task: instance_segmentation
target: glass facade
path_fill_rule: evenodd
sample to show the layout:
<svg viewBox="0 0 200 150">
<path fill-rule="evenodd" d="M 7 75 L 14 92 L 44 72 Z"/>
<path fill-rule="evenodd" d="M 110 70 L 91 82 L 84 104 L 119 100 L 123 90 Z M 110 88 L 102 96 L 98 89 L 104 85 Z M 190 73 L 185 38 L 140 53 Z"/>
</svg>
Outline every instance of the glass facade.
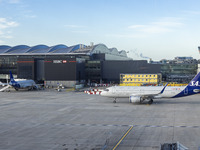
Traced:
<svg viewBox="0 0 200 150">
<path fill-rule="evenodd" d="M 163 79 L 163 81 L 170 82 L 187 83 L 192 80 L 192 78 L 196 75 L 198 66 L 198 64 L 162 64 L 161 67 L 161 71 Z"/>
<path fill-rule="evenodd" d="M 86 79 L 87 81 L 90 80 L 90 82 L 100 83 L 101 79 L 102 79 L 101 68 L 101 61 L 86 61 L 85 67 L 86 75 Z"/>
<path fill-rule="evenodd" d="M 17 57 L 15 56 L 0 56 L 0 74 L 9 74 L 9 71 L 12 71 L 13 74 L 17 74 Z"/>
</svg>

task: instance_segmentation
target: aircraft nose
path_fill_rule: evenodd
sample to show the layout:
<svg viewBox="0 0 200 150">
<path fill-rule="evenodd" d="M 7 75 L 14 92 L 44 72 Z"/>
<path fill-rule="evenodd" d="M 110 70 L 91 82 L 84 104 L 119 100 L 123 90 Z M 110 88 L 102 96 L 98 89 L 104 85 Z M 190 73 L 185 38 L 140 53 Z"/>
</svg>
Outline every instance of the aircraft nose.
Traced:
<svg viewBox="0 0 200 150">
<path fill-rule="evenodd" d="M 105 96 L 105 91 L 103 91 L 99 94 L 102 96 Z"/>
<path fill-rule="evenodd" d="M 104 89 L 101 93 L 100 95 L 103 96 L 107 96 L 109 89 Z"/>
</svg>

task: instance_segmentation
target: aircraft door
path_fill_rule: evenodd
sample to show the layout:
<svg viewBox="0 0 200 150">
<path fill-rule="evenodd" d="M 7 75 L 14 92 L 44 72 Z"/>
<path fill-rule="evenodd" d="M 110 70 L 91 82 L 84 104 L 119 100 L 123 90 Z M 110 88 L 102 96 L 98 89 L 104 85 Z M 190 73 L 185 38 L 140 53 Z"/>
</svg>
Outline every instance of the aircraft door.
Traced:
<svg viewBox="0 0 200 150">
<path fill-rule="evenodd" d="M 184 95 L 188 95 L 188 89 L 187 86 L 184 90 Z"/>
<path fill-rule="evenodd" d="M 116 88 L 114 86 L 112 89 L 112 94 L 115 94 L 116 92 Z"/>
</svg>

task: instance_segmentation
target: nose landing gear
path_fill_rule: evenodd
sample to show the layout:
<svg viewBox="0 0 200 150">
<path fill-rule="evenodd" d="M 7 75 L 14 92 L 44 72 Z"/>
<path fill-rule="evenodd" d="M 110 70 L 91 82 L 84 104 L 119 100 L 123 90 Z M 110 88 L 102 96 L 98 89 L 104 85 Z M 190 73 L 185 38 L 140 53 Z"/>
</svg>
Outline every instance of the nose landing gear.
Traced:
<svg viewBox="0 0 200 150">
<path fill-rule="evenodd" d="M 116 103 L 116 101 L 117 103 L 116 98 L 114 98 L 113 103 Z"/>
</svg>

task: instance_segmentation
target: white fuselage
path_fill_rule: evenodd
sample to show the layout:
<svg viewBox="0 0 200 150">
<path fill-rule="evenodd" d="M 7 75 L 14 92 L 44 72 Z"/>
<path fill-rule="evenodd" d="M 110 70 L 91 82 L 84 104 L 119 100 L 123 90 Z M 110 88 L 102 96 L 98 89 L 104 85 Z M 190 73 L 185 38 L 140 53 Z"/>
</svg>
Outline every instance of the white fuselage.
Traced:
<svg viewBox="0 0 200 150">
<path fill-rule="evenodd" d="M 32 87 L 36 84 L 35 83 L 33 80 L 27 80 L 23 81 L 18 81 L 19 85 L 20 83 L 21 88 L 25 88 Z"/>
<path fill-rule="evenodd" d="M 136 96 L 145 95 L 152 95 L 160 93 L 164 86 L 115 86 L 108 88 L 100 94 L 103 96 L 111 97 L 116 98 L 123 98 L 130 97 L 132 95 L 138 95 Z M 163 93 L 158 96 L 158 95 L 153 98 L 162 98 L 173 97 L 178 94 L 186 88 L 186 86 L 178 86 L 174 87 L 170 86 L 168 88 L 167 86 Z M 184 91 L 187 92 L 187 90 Z"/>
<path fill-rule="evenodd" d="M 37 84 L 32 80 L 23 80 L 19 79 L 21 80 L 16 79 L 15 81 L 18 83 L 15 83 L 20 85 L 19 86 L 18 88 L 17 86 L 15 87 L 15 84 L 14 82 L 13 85 L 16 89 L 17 88 L 22 89 L 28 89 L 33 87 Z"/>
</svg>

